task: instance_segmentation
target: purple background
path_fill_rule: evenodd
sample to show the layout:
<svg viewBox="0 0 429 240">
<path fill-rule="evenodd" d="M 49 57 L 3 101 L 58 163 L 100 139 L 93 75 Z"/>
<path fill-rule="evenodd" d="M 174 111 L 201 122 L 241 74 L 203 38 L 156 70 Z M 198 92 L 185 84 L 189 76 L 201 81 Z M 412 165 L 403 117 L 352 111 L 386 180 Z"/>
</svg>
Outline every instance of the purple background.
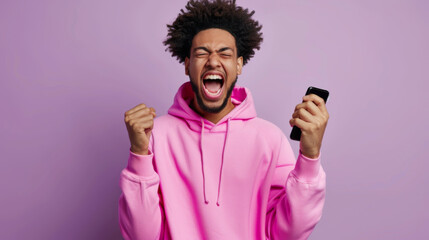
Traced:
<svg viewBox="0 0 429 240">
<path fill-rule="evenodd" d="M 166 25 L 174 20 L 187 1 L 147 1 L 83 0 L 69 1 L 45 0 L 33 1 L 1 0 L 0 5 L 0 207 L 0 239 L 121 239 L 116 212 L 120 192 L 118 175 L 127 162 L 129 143 L 123 119 L 124 112 L 142 102 L 156 108 L 158 114 L 165 114 L 178 87 L 187 80 L 182 66 L 166 52 L 162 42 L 167 34 Z M 429 239 L 427 228 L 429 193 L 428 127 L 429 33 L 429 2 L 413 0 L 315 1 L 308 0 L 264 1 L 237 1 L 245 7 L 256 10 L 254 17 L 263 24 L 264 41 L 261 49 L 243 70 L 238 83 L 252 90 L 259 116 L 275 123 L 288 135 L 290 131 L 288 120 L 309 84 L 328 89 L 331 93 L 328 103 L 330 118 L 322 150 L 322 163 L 327 175 L 327 193 L 324 215 L 309 239 Z M 297 154 L 299 144 L 293 141 L 292 146 Z"/>
</svg>

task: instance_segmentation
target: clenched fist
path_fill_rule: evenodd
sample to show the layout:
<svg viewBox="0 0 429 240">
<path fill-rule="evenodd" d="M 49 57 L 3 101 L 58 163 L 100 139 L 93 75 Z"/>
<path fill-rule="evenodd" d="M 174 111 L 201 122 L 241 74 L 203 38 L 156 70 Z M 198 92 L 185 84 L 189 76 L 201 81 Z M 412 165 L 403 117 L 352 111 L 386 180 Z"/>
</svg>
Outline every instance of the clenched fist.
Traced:
<svg viewBox="0 0 429 240">
<path fill-rule="evenodd" d="M 147 107 L 145 104 L 140 104 L 125 112 L 124 119 L 127 129 L 131 145 L 131 151 L 136 154 L 144 155 L 148 155 L 149 141 L 153 127 L 153 120 L 156 116 L 155 109 Z"/>
<path fill-rule="evenodd" d="M 300 150 L 302 154 L 310 158 L 316 158 L 320 155 L 320 150 L 324 133 L 329 117 L 324 101 L 322 98 L 314 94 L 310 94 L 303 97 L 303 102 L 297 105 L 290 121 L 289 121 L 291 126 L 296 126 L 300 128 L 302 132 L 300 142 Z"/>
</svg>

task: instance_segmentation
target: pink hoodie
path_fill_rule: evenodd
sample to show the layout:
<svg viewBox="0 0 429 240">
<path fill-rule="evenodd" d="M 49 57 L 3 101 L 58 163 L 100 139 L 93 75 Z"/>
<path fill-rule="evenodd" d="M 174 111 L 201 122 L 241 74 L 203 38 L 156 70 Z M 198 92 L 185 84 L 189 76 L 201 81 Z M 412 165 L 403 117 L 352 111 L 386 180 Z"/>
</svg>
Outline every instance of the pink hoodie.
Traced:
<svg viewBox="0 0 429 240">
<path fill-rule="evenodd" d="M 119 202 L 119 221 L 122 234 L 125 239 L 225 239 L 229 240 L 250 239 L 307 239 L 321 217 L 325 196 L 325 173 L 320 164 L 320 159 L 310 159 L 300 154 L 295 162 L 294 154 L 287 139 L 279 128 L 267 121 L 257 118 L 251 95 L 248 89 L 236 86 L 232 94 L 232 102 L 236 107 L 218 123 L 214 124 L 206 120 L 193 111 L 189 106 L 193 94 L 190 83 L 188 82 L 181 86 L 167 115 L 156 118 L 152 134 L 149 155 L 138 155 L 130 152 L 127 167 L 121 172 L 120 185 L 122 192 Z"/>
</svg>

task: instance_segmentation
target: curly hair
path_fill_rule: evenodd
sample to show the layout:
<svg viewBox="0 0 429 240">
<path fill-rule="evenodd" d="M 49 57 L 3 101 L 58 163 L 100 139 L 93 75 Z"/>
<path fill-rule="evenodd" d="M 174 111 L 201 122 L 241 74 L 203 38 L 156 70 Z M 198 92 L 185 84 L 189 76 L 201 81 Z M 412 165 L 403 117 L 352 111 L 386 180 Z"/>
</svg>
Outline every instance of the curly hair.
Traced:
<svg viewBox="0 0 429 240">
<path fill-rule="evenodd" d="M 234 0 L 213 0 L 215 1 L 204 0 L 198 1 L 190 0 L 186 6 L 186 12 L 182 9 L 175 21 L 171 25 L 167 25 L 168 31 L 167 39 L 162 43 L 167 47 L 165 51 L 171 51 L 172 57 L 176 57 L 179 62 L 182 64 L 187 56 L 189 58 L 193 39 L 196 34 L 203 30 L 211 28 L 217 28 L 225 30 L 234 36 L 237 49 L 237 56 L 243 56 L 243 65 L 247 63 L 249 59 L 253 57 L 255 53 L 254 49 L 260 50 L 260 45 L 263 39 L 260 31 L 262 27 L 259 23 L 251 18 L 255 11 L 249 12 L 249 10 L 236 5 Z"/>
</svg>

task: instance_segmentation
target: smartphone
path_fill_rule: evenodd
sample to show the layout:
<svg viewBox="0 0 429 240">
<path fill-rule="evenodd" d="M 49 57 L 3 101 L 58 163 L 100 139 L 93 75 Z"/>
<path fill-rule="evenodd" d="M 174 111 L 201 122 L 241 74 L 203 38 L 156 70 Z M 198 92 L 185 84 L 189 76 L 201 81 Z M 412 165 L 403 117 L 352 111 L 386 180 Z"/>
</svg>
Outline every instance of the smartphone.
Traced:
<svg viewBox="0 0 429 240">
<path fill-rule="evenodd" d="M 305 95 L 314 94 L 315 94 L 322 98 L 326 104 L 329 94 L 330 93 L 326 90 L 310 86 L 307 90 Z M 301 135 L 301 129 L 295 126 L 292 129 L 290 136 L 291 139 L 293 140 L 300 141 Z"/>
</svg>

